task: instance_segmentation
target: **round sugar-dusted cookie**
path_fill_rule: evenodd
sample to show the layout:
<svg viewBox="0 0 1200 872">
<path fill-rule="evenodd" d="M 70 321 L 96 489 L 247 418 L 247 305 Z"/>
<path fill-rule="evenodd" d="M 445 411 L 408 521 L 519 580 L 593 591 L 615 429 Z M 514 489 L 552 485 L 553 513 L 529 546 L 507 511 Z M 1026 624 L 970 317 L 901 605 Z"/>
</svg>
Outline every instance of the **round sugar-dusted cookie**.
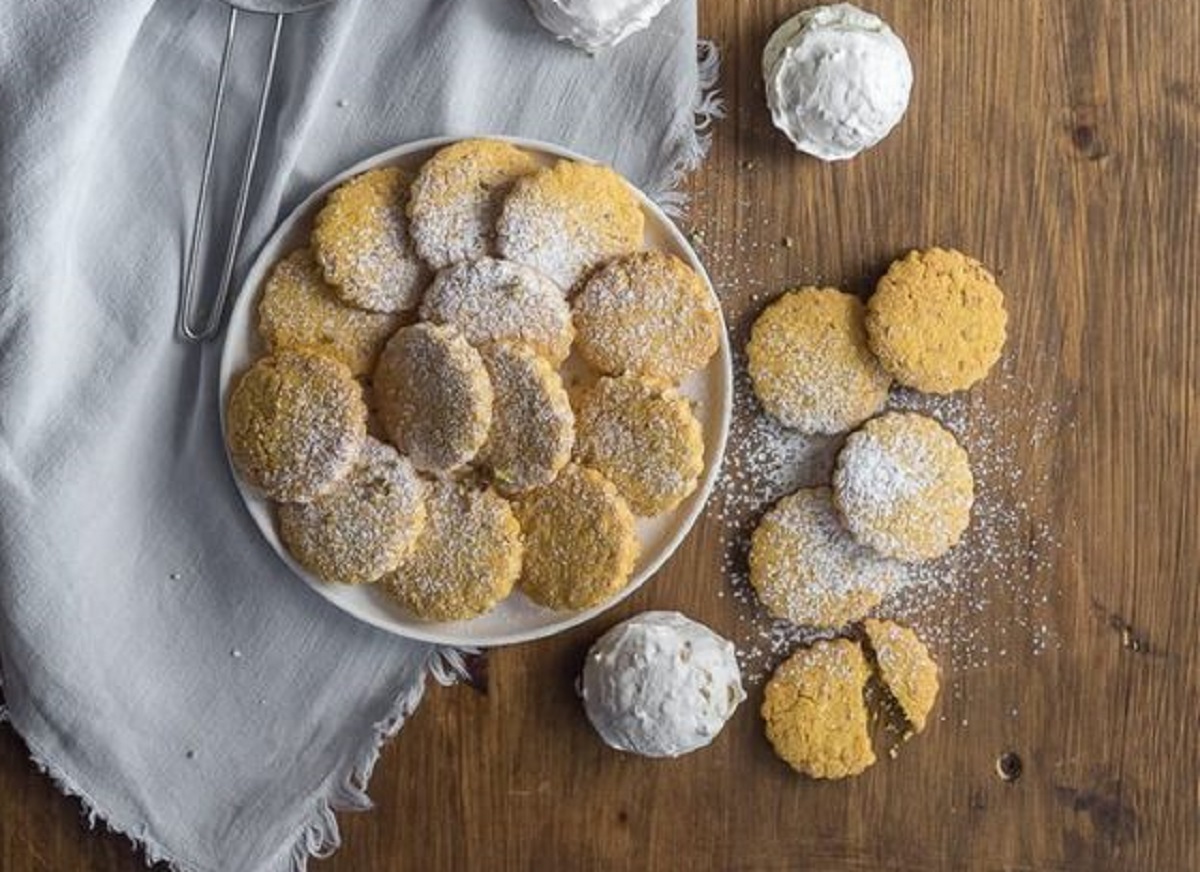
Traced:
<svg viewBox="0 0 1200 872">
<path fill-rule="evenodd" d="M 386 345 L 375 372 L 373 387 L 380 421 L 390 441 L 423 472 L 450 473 L 471 461 L 485 442 L 492 419 L 493 390 L 480 353 L 453 327 L 422 323 L 401 328 Z"/>
<path fill-rule="evenodd" d="M 803 488 L 780 500 L 762 519 L 752 535 L 749 559 L 749 579 L 757 594 L 772 616 L 810 627 L 839 628 L 862 617 L 879 602 L 896 580 L 899 567 L 856 542 L 839 519 L 828 487 Z"/>
<path fill-rule="evenodd" d="M 497 226 L 497 248 L 502 257 L 536 268 L 566 290 L 570 290 L 593 269 L 611 258 L 633 252 L 641 247 L 644 229 L 644 216 L 633 191 L 621 176 L 608 167 L 563 160 L 554 165 L 519 179 L 505 201 Z"/>
<path fill-rule="evenodd" d="M 457 327 L 471 343 L 477 346 L 491 342 L 512 340 L 523 343 L 556 364 L 560 364 L 568 356 L 574 336 L 570 308 L 557 285 L 533 269 L 510 261 L 486 257 L 459 263 L 440 271 L 426 293 L 421 306 L 421 315 L 425 320 Z"/>
<path fill-rule="evenodd" d="M 577 416 L 576 452 L 580 462 L 601 472 L 614 483 L 636 513 L 644 517 L 659 514 L 674 507 L 695 490 L 703 467 L 703 431 L 687 399 L 668 386 L 626 375 L 619 378 L 603 377 L 582 395 Z"/>
<path fill-rule="evenodd" d="M 495 253 L 495 224 L 504 200 L 516 180 L 537 170 L 539 165 L 534 157 L 511 144 L 497 140 L 471 139 L 449 145 L 441 149 L 421 166 L 411 187 L 407 208 L 412 236 L 418 253 L 436 269 Z"/>
<path fill-rule="evenodd" d="M 399 326 L 398 315 L 370 312 L 343 305 L 325 280 L 309 249 L 298 249 L 276 264 L 264 287 L 258 306 L 258 332 L 270 351 L 311 349 L 335 358 L 346 364 L 356 376 L 370 373 L 386 340 Z"/>
<path fill-rule="evenodd" d="M 226 417 L 227 440 L 232 460 L 245 481 L 271 499 L 284 502 L 308 502 L 329 491 L 349 472 L 359 454 L 366 431 L 367 414 L 360 387 L 345 364 L 316 353 L 287 351 L 259 359 L 238 381 L 230 397 Z"/>
<path fill-rule="evenodd" d="M 973 479 L 966 452 L 952 434 L 933 418 L 910 412 L 888 412 L 869 421 L 848 437 L 838 456 L 833 481 L 834 501 L 854 538 L 883 556 L 916 563 L 943 555 L 957 543 L 968 526 L 974 498 Z"/>
<path fill-rule="evenodd" d="M 720 317 L 716 306 L 702 278 L 678 258 L 663 251 L 647 251 L 616 258 L 595 272 L 572 303 L 580 353 L 593 367 L 609 375 L 631 374 L 661 379 L 676 383 L 705 365 L 719 347 Z"/>
<path fill-rule="evenodd" d="M 574 442 L 574 417 L 568 396 L 560 377 L 551 364 L 524 346 L 508 343 L 485 346 L 481 351 L 493 389 L 493 410 L 491 428 L 478 458 L 490 471 L 498 489 L 503 493 L 512 494 L 550 483 L 569 460 Z"/>
<path fill-rule="evenodd" d="M 343 302 L 359 308 L 380 312 L 398 312 L 414 308 L 431 277 L 428 267 L 418 258 L 409 235 L 405 208 L 411 176 L 402 168 L 388 167 L 367 172 L 350 180 L 331 192 L 315 220 L 311 238 L 314 253 L 326 279 Z"/>
<path fill-rule="evenodd" d="M 367 436 L 358 461 L 347 476 L 327 493 L 306 504 L 291 503 L 282 505 L 279 511 L 280 535 L 289 552 L 306 568 L 325 581 L 348 584 L 371 583 L 395 568 L 411 547 L 425 523 L 424 484 L 409 461 L 387 445 Z"/>
<path fill-rule="evenodd" d="M 639 545 L 634 528 L 634 518 L 627 504 L 613 484 L 595 470 L 571 464 L 553 482 L 530 493 L 518 503 L 517 510 L 524 534 L 526 547 L 520 587 L 535 602 L 556 610 L 578 610 L 591 607 L 612 597 L 626 585 L 637 557 Z"/>
<path fill-rule="evenodd" d="M 1003 293 L 990 273 L 977 261 L 955 250 L 935 248 L 913 251 L 890 266 L 867 305 L 866 326 L 871 348 L 885 367 L 900 383 L 922 391 L 944 394 L 965 389 L 983 379 L 1000 356 L 1006 337 L 1007 316 Z"/>
<path fill-rule="evenodd" d="M 747 347 L 748 369 L 755 393 L 765 410 L 785 426 L 809 433 L 834 434 L 850 429 L 880 411 L 886 402 L 891 379 L 868 348 L 862 303 L 854 296 L 834 289 L 806 287 L 786 293 L 766 308 L 755 321 Z"/>
<path fill-rule="evenodd" d="M 869 674 L 868 664 L 859 645 L 846 638 L 816 642 L 799 650 L 777 668 L 765 688 L 761 711 L 767 736 L 777 755 L 798 772 L 813 778 L 836 779 L 859 774 L 875 762 L 868 730 L 868 717 L 864 699 L 864 686 Z"/>
<path fill-rule="evenodd" d="M 412 549 L 394 571 L 382 578 L 383 589 L 417 617 L 429 621 L 467 620 L 484 613 L 509 594 L 521 572 L 523 548 L 520 526 L 508 502 L 490 489 L 482 489 L 470 481 L 437 480 L 429 485 L 426 502 L 427 520 Z"/>
</svg>

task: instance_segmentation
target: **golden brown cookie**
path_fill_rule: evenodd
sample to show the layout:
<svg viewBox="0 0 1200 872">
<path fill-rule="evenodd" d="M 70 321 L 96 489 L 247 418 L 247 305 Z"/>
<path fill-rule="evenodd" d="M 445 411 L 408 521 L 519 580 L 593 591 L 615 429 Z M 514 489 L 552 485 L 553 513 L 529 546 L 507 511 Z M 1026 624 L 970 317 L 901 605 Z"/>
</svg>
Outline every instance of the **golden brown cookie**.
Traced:
<svg viewBox="0 0 1200 872">
<path fill-rule="evenodd" d="M 568 291 L 595 267 L 614 257 L 633 252 L 641 247 L 644 229 L 644 216 L 634 193 L 626 181 L 609 167 L 562 160 L 555 165 L 518 180 L 505 202 L 497 226 L 497 248 L 502 257 L 536 268 Z"/>
<path fill-rule="evenodd" d="M 289 552 L 307 569 L 325 581 L 348 584 L 371 583 L 396 567 L 412 545 L 425 523 L 424 484 L 411 464 L 390 446 L 367 436 L 358 461 L 348 475 L 329 492 L 306 504 L 291 503 L 282 505 L 279 511 L 280 535 Z"/>
<path fill-rule="evenodd" d="M 719 346 L 720 320 L 718 309 L 703 279 L 682 261 L 667 252 L 648 251 L 617 258 L 593 273 L 573 303 L 579 352 L 593 367 L 608 375 L 633 374 L 677 383 L 706 364 Z"/>
<path fill-rule="evenodd" d="M 520 587 L 534 602 L 556 610 L 578 610 L 588 608 L 608 599 L 625 587 L 636 561 L 639 545 L 634 529 L 634 518 L 625 501 L 611 482 L 594 470 L 572 465 L 565 468 L 553 483 L 532 492 L 518 503 L 517 509 L 525 539 L 526 549 Z"/>
<path fill-rule="evenodd" d="M 486 440 L 492 417 L 493 392 L 485 365 L 477 350 L 453 327 L 421 323 L 400 329 L 391 339 L 380 356 L 373 384 L 380 421 L 391 442 L 410 458 L 419 470 L 437 473 L 453 472 L 473 459 Z"/>
<path fill-rule="evenodd" d="M 560 377 L 551 364 L 524 346 L 507 343 L 485 346 L 481 352 L 490 377 L 494 395 L 492 421 L 487 441 L 479 454 L 479 461 L 489 469 L 498 489 L 504 494 L 513 494 L 550 483 L 569 460 L 574 442 L 574 418 L 569 399 Z"/>
<path fill-rule="evenodd" d="M 426 524 L 412 549 L 395 570 L 380 580 L 384 590 L 420 619 L 430 621 L 466 620 L 484 613 L 510 593 L 521 571 L 523 547 L 519 524 L 508 502 L 490 489 L 481 489 L 470 481 L 439 480 L 428 484 Z"/>
<path fill-rule="evenodd" d="M 811 647 L 801 649 L 779 666 L 765 688 L 761 712 L 765 723 L 765 732 L 777 755 L 800 773 L 816 778 L 836 779 L 859 774 L 876 761 L 868 732 L 868 719 L 863 692 L 869 669 L 860 646 L 846 638 L 815 642 Z"/>
<path fill-rule="evenodd" d="M 366 409 L 359 384 L 344 364 L 316 353 L 287 351 L 260 359 L 239 379 L 229 399 L 226 418 L 227 440 L 231 458 L 243 479 L 270 499 L 287 502 L 308 502 L 331 490 L 350 470 L 358 456 L 366 433 Z"/>
<path fill-rule="evenodd" d="M 509 143 L 496 140 L 472 139 L 445 146 L 421 166 L 412 185 L 407 207 L 412 235 L 418 254 L 438 270 L 459 261 L 474 259 L 495 253 L 495 224 L 504 200 L 516 180 L 537 170 L 540 166 L 534 157 Z"/>
<path fill-rule="evenodd" d="M 887 620 L 868 619 L 864 623 L 865 634 L 874 657 L 880 679 L 896 702 L 915 733 L 923 731 L 939 690 L 939 670 L 928 649 L 912 629 Z"/>
<path fill-rule="evenodd" d="M 871 420 L 849 436 L 839 454 L 834 475 L 834 502 L 855 539 L 883 556 L 916 563 L 943 555 L 955 545 L 968 526 L 973 499 L 973 478 L 966 453 L 953 435 L 934 419 L 912 412 L 889 412 Z"/>
<path fill-rule="evenodd" d="M 784 425 L 808 433 L 835 434 L 854 427 L 884 408 L 891 379 L 868 348 L 862 303 L 854 296 L 835 289 L 807 287 L 785 293 L 765 309 L 755 321 L 747 347 L 748 369 L 755 393 L 764 409 Z"/>
<path fill-rule="evenodd" d="M 341 300 L 351 306 L 378 312 L 399 312 L 414 308 L 431 277 L 428 267 L 417 256 L 409 236 L 405 207 L 411 175 L 401 168 L 390 167 L 363 173 L 331 192 L 315 220 L 311 240 L 316 259 L 321 266 L 325 277 Z"/>
<path fill-rule="evenodd" d="M 576 453 L 581 463 L 599 471 L 612 481 L 637 515 L 652 516 L 673 508 L 695 490 L 704 467 L 702 429 L 687 399 L 674 390 L 661 384 L 627 376 L 618 378 L 602 378 L 581 396 L 576 423 Z"/>
<path fill-rule="evenodd" d="M 477 260 L 459 263 L 440 271 L 426 293 L 420 309 L 424 320 L 456 326 L 472 344 L 478 346 L 486 343 L 511 340 L 525 344 L 557 365 L 568 357 L 574 336 L 570 308 L 561 291 L 552 281 L 529 267 L 508 261 L 485 257 Z"/>
<path fill-rule="evenodd" d="M 829 487 L 803 488 L 780 500 L 762 519 L 752 536 L 749 558 L 749 581 L 772 616 L 815 628 L 838 628 L 859 619 L 875 606 L 895 583 L 899 567 L 856 542 L 838 519 Z"/>
<path fill-rule="evenodd" d="M 399 327 L 399 318 L 392 314 L 369 312 L 342 304 L 324 280 L 322 273 L 308 249 L 298 249 L 276 264 L 264 287 L 258 306 L 258 332 L 270 351 L 310 349 L 334 358 L 346 364 L 356 376 L 370 373 L 386 340 Z"/>
<path fill-rule="evenodd" d="M 983 379 L 1000 356 L 1006 337 L 1007 316 L 1002 292 L 992 275 L 977 261 L 957 251 L 935 248 L 912 251 L 890 266 L 867 305 L 866 325 L 870 346 L 885 368 L 902 384 L 927 392 L 947 393 L 965 389 Z"/>
</svg>

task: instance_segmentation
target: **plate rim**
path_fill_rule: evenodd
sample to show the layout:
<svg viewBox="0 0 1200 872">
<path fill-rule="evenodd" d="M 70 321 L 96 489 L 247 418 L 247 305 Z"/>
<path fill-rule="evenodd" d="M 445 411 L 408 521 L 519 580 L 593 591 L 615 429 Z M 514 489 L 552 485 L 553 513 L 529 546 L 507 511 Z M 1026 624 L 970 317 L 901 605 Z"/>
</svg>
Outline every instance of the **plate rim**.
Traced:
<svg viewBox="0 0 1200 872">
<path fill-rule="evenodd" d="M 274 508 L 243 481 L 229 452 L 226 421 L 227 390 L 232 389 L 232 316 L 248 293 L 252 295 L 251 279 L 265 272 L 264 257 L 278 246 L 331 190 L 354 176 L 420 152 L 471 139 L 497 140 L 550 156 L 590 164 L 603 163 L 563 146 L 541 140 L 500 134 L 482 133 L 426 137 L 392 146 L 367 157 L 334 174 L 307 195 L 281 219 L 259 247 L 223 314 L 223 333 L 216 388 L 223 449 L 244 512 L 266 544 L 295 576 L 330 606 L 349 617 L 399 637 L 419 642 L 458 647 L 492 648 L 520 644 L 554 636 L 578 626 L 612 609 L 649 582 L 678 551 L 708 506 L 724 463 L 732 417 L 734 384 L 732 351 L 721 301 L 704 264 L 681 230 L 656 202 L 622 175 L 644 209 L 648 210 L 701 277 L 716 306 L 719 324 L 719 342 L 716 356 L 724 389 L 719 392 L 719 426 L 712 464 L 705 471 L 694 494 L 694 505 L 674 526 L 661 551 L 614 596 L 590 608 L 574 612 L 563 612 L 563 620 L 526 630 L 502 634 L 482 634 L 469 642 L 352 611 L 324 593 L 326 583 L 314 578 L 287 553 L 268 538 L 251 509 L 251 502 L 266 503 L 273 516 Z"/>
</svg>

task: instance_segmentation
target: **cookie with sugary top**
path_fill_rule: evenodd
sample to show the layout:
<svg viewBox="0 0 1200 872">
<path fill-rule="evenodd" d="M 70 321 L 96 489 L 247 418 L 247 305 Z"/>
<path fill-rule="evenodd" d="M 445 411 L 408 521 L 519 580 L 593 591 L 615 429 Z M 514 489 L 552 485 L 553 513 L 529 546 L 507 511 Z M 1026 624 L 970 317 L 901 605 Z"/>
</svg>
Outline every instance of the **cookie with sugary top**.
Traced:
<svg viewBox="0 0 1200 872">
<path fill-rule="evenodd" d="M 231 458 L 243 480 L 272 500 L 284 502 L 308 502 L 331 490 L 347 475 L 357 459 L 366 433 L 367 412 L 360 387 L 347 366 L 338 361 L 312 352 L 284 351 L 258 360 L 240 377 L 227 402 L 226 436 Z"/>
<path fill-rule="evenodd" d="M 761 709 L 766 735 L 778 756 L 797 771 L 812 778 L 837 779 L 859 774 L 876 761 L 868 731 L 868 716 L 864 698 L 864 687 L 869 675 L 869 668 L 861 647 L 848 639 L 841 638 L 815 643 L 799 650 L 779 666 L 766 685 Z"/>
<path fill-rule="evenodd" d="M 636 514 L 643 516 L 656 515 L 673 508 L 695 490 L 704 467 L 704 447 L 702 429 L 687 398 L 665 384 L 628 376 L 616 378 L 603 377 L 580 395 L 576 424 L 576 453 L 580 462 L 599 471 L 614 483 Z"/>
<path fill-rule="evenodd" d="M 421 306 L 421 317 L 427 321 L 456 326 L 471 343 L 477 346 L 492 342 L 515 341 L 523 343 L 556 364 L 562 363 L 569 354 L 574 335 L 570 309 L 560 288 L 549 279 L 531 268 L 509 261 L 486 257 L 471 261 L 461 262 L 440 271 L 426 293 Z"/>
<path fill-rule="evenodd" d="M 356 376 L 370 373 L 386 340 L 399 327 L 399 317 L 393 314 L 370 312 L 344 305 L 325 281 L 309 249 L 298 249 L 277 263 L 264 286 L 258 306 L 258 333 L 270 351 L 310 349 L 334 358 L 346 364 Z"/>
<path fill-rule="evenodd" d="M 395 166 L 367 172 L 348 181 L 331 192 L 315 219 L 311 237 L 313 251 L 327 281 L 341 300 L 351 306 L 377 312 L 399 312 L 415 308 L 431 277 L 428 266 L 418 257 L 409 234 L 405 210 L 411 174 Z"/>
<path fill-rule="evenodd" d="M 427 621 L 469 620 L 486 612 L 510 593 L 521 572 L 523 545 L 520 525 L 508 501 L 489 488 L 479 488 L 474 482 L 443 479 L 430 483 L 426 500 L 427 520 L 413 547 L 394 570 L 381 580 L 382 589 L 418 618 Z"/>
<path fill-rule="evenodd" d="M 839 628 L 866 615 L 896 583 L 899 567 L 856 542 L 843 526 L 834 507 L 829 487 L 803 488 L 781 499 L 765 514 L 752 535 L 749 557 L 749 581 L 770 615 L 814 628 Z"/>
<path fill-rule="evenodd" d="M 539 164 L 533 156 L 513 145 L 499 140 L 471 139 L 445 146 L 421 166 L 411 187 L 407 207 L 411 232 L 417 252 L 437 270 L 458 262 L 495 254 L 495 225 L 503 202 L 517 179 L 539 170 Z"/>
<path fill-rule="evenodd" d="M 578 610 L 594 606 L 610 598 L 626 586 L 637 558 L 639 543 L 635 533 L 634 518 L 626 502 L 613 484 L 597 471 L 571 464 L 551 484 L 533 491 L 518 501 L 517 510 L 524 535 L 526 548 L 520 587 L 535 602 L 555 610 Z"/>
<path fill-rule="evenodd" d="M 977 261 L 955 250 L 935 248 L 912 251 L 891 265 L 867 305 L 866 325 L 870 346 L 885 368 L 902 384 L 925 392 L 948 393 L 967 389 L 985 377 L 1000 356 L 1006 337 L 1007 316 L 1004 295 L 990 272 Z"/>
<path fill-rule="evenodd" d="M 487 370 L 478 351 L 453 327 L 422 323 L 401 328 L 385 346 L 374 375 L 373 386 L 379 420 L 389 440 L 423 472 L 450 473 L 472 461 L 486 440 L 492 419 L 493 391 Z"/>
<path fill-rule="evenodd" d="M 833 434 L 853 428 L 882 409 L 886 404 L 891 378 L 868 348 L 863 306 L 859 298 L 835 289 L 806 287 L 787 292 L 768 306 L 755 321 L 747 347 L 748 369 L 755 394 L 765 410 L 785 426 L 808 433 Z"/>
<path fill-rule="evenodd" d="M 850 434 L 838 455 L 833 480 L 834 501 L 854 539 L 882 555 L 908 562 L 926 561 L 945 554 L 957 543 L 968 526 L 974 498 L 974 483 L 966 452 L 951 433 L 933 418 L 913 412 L 886 412 Z"/>
<path fill-rule="evenodd" d="M 641 247 L 644 233 L 644 215 L 636 197 L 627 182 L 613 170 L 604 166 L 561 160 L 555 165 L 519 179 L 506 199 L 497 224 L 497 250 L 502 257 L 533 267 L 569 291 L 593 269 L 609 259 L 633 252 Z"/>
<path fill-rule="evenodd" d="M 703 279 L 680 259 L 663 251 L 647 251 L 616 258 L 593 273 L 572 303 L 580 353 L 593 367 L 608 375 L 630 374 L 656 378 L 675 383 L 703 367 L 718 349 L 721 322 L 717 306 Z"/>
<path fill-rule="evenodd" d="M 498 490 L 505 494 L 515 494 L 550 483 L 569 461 L 574 443 L 574 417 L 567 392 L 558 373 L 549 362 L 522 345 L 510 343 L 486 345 L 481 352 L 493 389 L 493 408 L 491 428 L 477 460 L 490 471 Z"/>
<path fill-rule="evenodd" d="M 409 461 L 385 444 L 368 436 L 356 465 L 331 491 L 306 504 L 288 503 L 279 508 L 280 536 L 288 550 L 299 563 L 324 581 L 347 584 L 371 583 L 395 568 L 412 546 L 425 523 L 425 485 Z"/>
<path fill-rule="evenodd" d="M 864 632 L 874 658 L 879 678 L 899 707 L 915 734 L 921 732 L 924 728 L 939 691 L 939 670 L 927 647 L 912 629 L 888 620 L 868 619 L 863 624 Z"/>
</svg>

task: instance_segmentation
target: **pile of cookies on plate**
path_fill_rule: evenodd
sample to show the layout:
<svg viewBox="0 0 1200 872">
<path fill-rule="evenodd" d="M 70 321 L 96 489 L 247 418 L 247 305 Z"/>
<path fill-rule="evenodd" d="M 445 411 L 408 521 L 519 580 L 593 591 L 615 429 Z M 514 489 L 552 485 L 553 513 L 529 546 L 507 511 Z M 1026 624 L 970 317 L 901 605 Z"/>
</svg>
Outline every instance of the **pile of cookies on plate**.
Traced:
<svg viewBox="0 0 1200 872">
<path fill-rule="evenodd" d="M 780 755 L 798 770 L 821 778 L 857 774 L 873 762 L 863 691 L 872 665 L 913 733 L 922 728 L 937 691 L 937 666 L 913 631 L 890 622 L 862 621 L 902 579 L 905 565 L 941 558 L 957 544 L 970 523 L 975 488 L 967 454 L 951 432 L 932 417 L 913 412 L 885 410 L 893 382 L 923 392 L 942 394 L 965 390 L 984 378 L 999 358 L 1006 336 L 1005 298 L 992 275 L 977 261 L 957 251 L 935 248 L 913 251 L 892 264 L 865 305 L 855 296 L 835 289 L 810 287 L 789 291 L 769 305 L 754 322 L 746 351 L 751 382 L 763 409 L 786 427 L 810 434 L 848 434 L 839 453 L 830 485 L 802 488 L 780 499 L 764 516 L 751 536 L 749 582 L 772 617 L 845 635 L 801 649 L 779 668 L 766 689 L 763 711 L 768 736 Z"/>
<path fill-rule="evenodd" d="M 332 583 L 376 585 L 420 620 L 464 620 L 483 614 L 518 588 L 535 602 L 555 610 L 582 610 L 608 599 L 628 584 L 639 550 L 634 518 L 671 511 L 696 488 L 704 466 L 702 428 L 678 384 L 707 363 L 719 346 L 720 315 L 704 280 L 682 261 L 663 251 L 643 249 L 645 214 L 631 187 L 610 168 L 562 159 L 551 165 L 505 141 L 468 139 L 440 149 L 415 172 L 391 166 L 366 172 L 332 190 L 313 222 L 309 243 L 276 263 L 258 300 L 258 332 L 267 352 L 240 377 L 228 400 L 226 426 L 231 458 L 244 481 L 276 504 L 279 536 L 292 556 L 313 575 Z M 570 355 L 578 383 L 565 384 L 562 368 Z"/>
</svg>

